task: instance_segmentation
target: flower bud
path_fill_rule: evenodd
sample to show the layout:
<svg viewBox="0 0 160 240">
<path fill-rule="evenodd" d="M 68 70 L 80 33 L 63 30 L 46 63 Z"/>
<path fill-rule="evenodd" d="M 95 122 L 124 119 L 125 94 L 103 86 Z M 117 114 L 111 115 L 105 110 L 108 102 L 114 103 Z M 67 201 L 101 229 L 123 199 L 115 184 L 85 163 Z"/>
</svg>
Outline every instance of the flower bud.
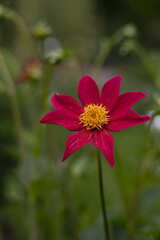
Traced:
<svg viewBox="0 0 160 240">
<path fill-rule="evenodd" d="M 138 32 L 138 31 L 136 27 L 134 24 L 128 24 L 124 26 L 123 30 L 123 34 L 127 37 L 132 38 L 137 36 Z"/>
<path fill-rule="evenodd" d="M 55 51 L 54 51 L 50 53 L 46 56 L 46 58 L 51 65 L 57 65 L 62 62 L 65 58 L 71 56 L 71 52 L 70 51 L 62 50 L 57 50 Z"/>
<path fill-rule="evenodd" d="M 39 22 L 33 27 L 32 32 L 34 37 L 39 40 L 44 40 L 46 38 L 51 36 L 52 34 L 52 29 L 44 22 Z"/>
</svg>

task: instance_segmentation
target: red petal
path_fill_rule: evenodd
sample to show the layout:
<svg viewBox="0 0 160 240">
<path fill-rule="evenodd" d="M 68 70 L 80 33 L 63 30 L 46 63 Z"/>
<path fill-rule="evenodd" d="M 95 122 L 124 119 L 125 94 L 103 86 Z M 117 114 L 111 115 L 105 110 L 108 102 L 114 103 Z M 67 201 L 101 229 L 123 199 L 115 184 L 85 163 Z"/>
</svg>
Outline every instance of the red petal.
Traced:
<svg viewBox="0 0 160 240">
<path fill-rule="evenodd" d="M 120 90 L 121 80 L 122 79 L 121 76 L 116 76 L 118 77 L 115 77 L 111 79 L 105 83 L 102 89 L 100 100 L 100 104 L 101 103 L 108 108 L 106 109 L 110 111 L 111 111 L 115 105 L 118 99 Z"/>
<path fill-rule="evenodd" d="M 55 111 L 50 112 L 47 114 L 45 116 L 40 122 L 40 123 L 45 124 L 52 124 L 59 125 L 67 129 L 67 130 L 74 131 L 81 130 L 83 128 L 81 124 L 79 124 L 79 118 L 67 113 L 58 111 L 55 110 Z"/>
<path fill-rule="evenodd" d="M 119 118 L 114 120 L 110 120 L 108 124 L 105 126 L 108 131 L 114 132 L 118 132 L 127 128 L 142 124 L 150 120 L 151 118 L 148 116 L 141 116 L 134 112 L 135 111 L 130 110 L 129 109 L 126 113 Z"/>
<path fill-rule="evenodd" d="M 93 144 L 100 149 L 106 158 L 111 167 L 115 166 L 114 165 L 114 161 L 115 163 L 114 159 L 113 150 L 114 143 L 113 138 L 107 131 L 108 130 L 103 129 L 99 131 L 95 131 L 94 137 Z"/>
<path fill-rule="evenodd" d="M 147 95 L 141 92 L 129 92 L 122 94 L 118 99 L 118 100 L 115 107 L 114 108 L 110 114 L 110 119 L 116 119 L 118 118 L 126 112 L 131 109 L 134 104 L 142 99 L 147 96 Z"/>
<path fill-rule="evenodd" d="M 60 95 L 56 94 L 52 97 L 51 101 L 52 105 L 56 108 L 56 110 L 62 111 L 68 113 L 70 113 L 74 115 L 78 115 L 78 116 L 83 112 L 83 108 L 79 105 L 75 99 L 69 96 L 65 95 Z"/>
<path fill-rule="evenodd" d="M 84 129 L 83 130 L 75 134 L 68 137 L 66 144 L 66 146 L 64 154 L 62 161 L 64 161 L 73 153 L 80 148 L 88 144 L 92 139 L 92 131 L 88 131 Z"/>
<path fill-rule="evenodd" d="M 99 91 L 97 85 L 94 81 L 90 76 L 85 76 L 81 78 L 78 86 L 78 93 L 79 99 L 80 99 L 83 106 L 86 106 L 90 104 L 98 104 L 99 102 Z"/>
</svg>

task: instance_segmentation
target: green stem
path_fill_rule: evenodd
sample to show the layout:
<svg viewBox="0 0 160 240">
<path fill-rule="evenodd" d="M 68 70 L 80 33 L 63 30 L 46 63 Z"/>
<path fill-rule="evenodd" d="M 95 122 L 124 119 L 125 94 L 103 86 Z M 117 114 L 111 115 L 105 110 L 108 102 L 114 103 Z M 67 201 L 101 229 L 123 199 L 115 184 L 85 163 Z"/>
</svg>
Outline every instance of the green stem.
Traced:
<svg viewBox="0 0 160 240">
<path fill-rule="evenodd" d="M 110 240 L 109 229 L 108 221 L 107 218 L 107 214 L 105 204 L 104 195 L 103 186 L 102 171 L 101 158 L 100 151 L 97 147 L 97 159 L 98 165 L 99 181 L 100 194 L 101 200 L 102 209 L 104 224 L 105 234 L 106 240 Z"/>
<path fill-rule="evenodd" d="M 150 132 L 150 128 L 153 121 L 156 116 L 160 114 L 160 110 L 156 110 L 152 115 L 151 119 L 145 132 L 144 137 L 143 143 L 141 148 L 140 161 L 141 164 L 140 165 L 135 185 L 135 192 L 134 194 L 132 203 L 130 213 L 130 219 L 131 219 L 129 223 L 129 240 L 133 240 L 133 233 L 135 229 L 136 225 L 136 219 L 138 210 L 138 206 L 140 197 L 141 189 L 143 185 L 143 180 L 146 173 L 150 166 L 150 159 L 144 157 L 144 151 L 146 155 L 146 153 L 145 149 L 146 143 L 148 139 L 148 136 Z"/>
<path fill-rule="evenodd" d="M 109 55 L 111 52 L 114 46 L 114 41 L 113 43 L 112 38 L 109 38 L 111 39 L 104 41 L 106 42 L 101 43 L 100 49 L 99 52 L 92 65 L 92 69 L 91 71 L 92 73 L 96 73 L 97 74 L 102 66 L 109 56 Z"/>
<path fill-rule="evenodd" d="M 43 114 L 46 107 L 46 101 L 47 99 L 49 86 L 50 82 L 53 72 L 54 69 L 49 66 L 49 69 L 46 70 L 46 75 L 44 80 L 43 89 L 42 97 L 41 108 L 41 114 Z"/>
<path fill-rule="evenodd" d="M 26 44 L 27 45 L 31 55 L 35 55 L 35 49 L 32 38 L 31 37 L 30 33 L 27 27 L 22 19 L 18 14 L 14 13 L 14 21 L 17 26 L 22 34 L 24 40 Z"/>
<path fill-rule="evenodd" d="M 126 25 L 116 31 L 108 38 L 102 41 L 100 47 L 99 51 L 92 65 L 91 73 L 95 75 L 97 75 L 100 70 L 105 62 L 107 60 L 113 49 L 120 41 L 126 37 L 125 35 L 125 31 Z"/>
<path fill-rule="evenodd" d="M 29 173 L 27 161 L 26 154 L 25 145 L 23 135 L 23 130 L 21 118 L 19 106 L 17 97 L 16 92 L 15 86 L 9 72 L 2 54 L 0 54 L 0 69 L 3 77 L 6 83 L 6 87 L 8 91 L 7 91 L 10 98 L 11 104 L 12 109 L 15 123 L 17 131 L 18 137 L 19 147 L 22 161 L 23 165 L 23 172 L 25 176 L 27 181 L 28 181 L 28 177 Z"/>
<path fill-rule="evenodd" d="M 28 222 L 28 229 L 29 227 L 28 235 L 28 239 L 31 240 L 35 240 L 39 239 L 38 224 L 36 220 L 36 208 L 35 203 L 31 195 L 30 194 L 29 192 L 28 195 L 28 200 L 27 198 L 28 204 L 28 217 L 29 215 Z"/>
<path fill-rule="evenodd" d="M 64 168 L 57 168 L 57 171 L 56 171 L 58 179 L 61 185 L 61 188 L 65 203 L 65 206 L 67 214 L 67 220 L 68 238 L 66 239 L 71 239 L 78 240 L 78 232 L 77 234 L 78 226 L 77 217 L 73 202 L 73 201 L 70 189 L 69 183 L 67 180 L 68 176 L 67 171 L 67 169 L 63 167 Z M 50 157 L 53 161 L 53 162 L 56 167 L 57 163 L 56 160 L 60 154 L 59 147 L 57 144 L 56 140 L 54 137 L 54 133 L 55 132 L 51 131 L 51 126 L 46 125 L 48 126 L 48 131 L 50 143 L 51 149 L 50 147 L 51 152 L 51 156 Z M 51 169 L 51 166 L 48 167 Z M 53 157 L 54 155 L 54 159 Z"/>
<path fill-rule="evenodd" d="M 34 57 L 36 55 L 34 43 L 29 30 L 28 29 L 25 23 L 22 18 L 21 18 L 19 14 L 18 14 L 14 11 L 10 9 L 6 8 L 3 7 L 3 8 L 6 12 L 6 17 L 7 19 L 12 21 L 17 27 L 22 35 L 23 38 L 25 43 L 28 48 L 29 53 Z"/>
<path fill-rule="evenodd" d="M 53 73 L 53 67 L 46 65 L 48 64 L 44 62 L 44 68 L 46 68 L 44 72 L 45 72 L 45 76 L 44 81 L 42 87 L 42 99 L 40 109 L 40 114 L 39 119 L 41 119 L 43 117 L 46 106 L 47 99 L 48 93 L 49 84 Z M 38 159 L 40 155 L 41 149 L 42 134 L 43 129 L 41 125 L 39 123 L 36 133 L 36 140 L 37 138 L 36 145 L 34 151 L 35 160 L 36 160 L 35 164 L 36 176 L 39 172 L 40 168 L 38 161 Z"/>
<path fill-rule="evenodd" d="M 42 61 L 45 61 L 45 53 L 44 40 L 40 40 L 39 45 L 40 43 L 40 56 Z"/>
<path fill-rule="evenodd" d="M 23 97 L 26 101 L 25 100 L 26 107 L 26 111 L 29 117 L 30 121 L 30 122 L 32 129 L 35 129 L 37 126 L 38 121 L 39 123 L 38 119 L 39 121 L 38 116 L 39 118 L 38 113 L 38 112 L 36 108 L 35 93 L 36 89 L 33 87 L 36 87 L 31 85 L 31 83 L 29 86 L 24 89 L 21 90 L 23 90 L 22 95 L 23 93 Z"/>
<path fill-rule="evenodd" d="M 136 41 L 132 42 L 134 43 L 134 50 L 137 55 L 141 61 L 148 75 L 152 80 L 155 85 L 157 86 L 158 82 L 157 84 L 157 79 L 158 73 L 154 62 L 140 44 Z M 158 86 L 159 88 L 159 85 Z"/>
</svg>

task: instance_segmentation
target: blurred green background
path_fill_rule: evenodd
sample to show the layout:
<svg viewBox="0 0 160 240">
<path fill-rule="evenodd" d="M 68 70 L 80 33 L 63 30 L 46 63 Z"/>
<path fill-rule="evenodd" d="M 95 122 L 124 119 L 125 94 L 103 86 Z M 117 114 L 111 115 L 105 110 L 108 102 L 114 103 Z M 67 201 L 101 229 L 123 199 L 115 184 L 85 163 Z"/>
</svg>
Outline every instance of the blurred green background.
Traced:
<svg viewBox="0 0 160 240">
<path fill-rule="evenodd" d="M 50 103 L 51 96 L 55 93 L 70 95 L 78 101 L 77 94 L 78 81 L 84 75 L 91 74 L 101 90 L 104 83 L 114 76 L 119 75 L 123 77 L 121 89 L 121 93 L 128 91 L 142 91 L 149 96 L 134 107 L 135 111 L 143 115 L 152 115 L 152 122 L 113 134 L 115 145 L 114 151 L 116 162 L 115 166 L 112 170 L 102 155 L 104 187 L 107 211 L 112 239 L 123 240 L 160 240 L 160 105 L 160 6 L 160 1 L 115 0 L 111 1 L 103 0 L 83 0 L 79 1 L 69 0 L 30 0 L 26 1 L 18 0 L 0 0 L 0 6 L 0 160 L 0 240 L 99 240 L 104 239 L 104 233 L 98 185 L 98 175 L 95 151 L 92 146 L 87 146 L 77 151 L 65 162 L 61 163 L 67 137 L 71 134 L 61 127 L 50 125 L 40 125 L 39 121 L 45 114 L 53 109 Z M 28 64 L 32 58 L 38 61 L 28 74 Z"/>
</svg>

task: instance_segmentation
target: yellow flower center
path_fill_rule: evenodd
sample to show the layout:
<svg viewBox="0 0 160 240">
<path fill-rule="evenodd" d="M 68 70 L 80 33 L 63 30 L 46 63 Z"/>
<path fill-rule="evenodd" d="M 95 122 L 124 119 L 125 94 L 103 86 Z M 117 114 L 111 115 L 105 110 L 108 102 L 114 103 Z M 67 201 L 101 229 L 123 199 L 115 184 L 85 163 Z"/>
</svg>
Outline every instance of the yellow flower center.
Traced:
<svg viewBox="0 0 160 240">
<path fill-rule="evenodd" d="M 93 104 L 91 104 L 86 107 L 84 107 L 84 113 L 81 114 L 79 120 L 80 118 L 80 124 L 83 124 L 83 127 L 86 127 L 87 130 L 96 129 L 101 130 L 103 126 L 104 125 L 108 123 L 109 119 L 109 115 L 107 115 L 109 111 L 106 110 L 106 107 L 98 104 L 97 105 Z"/>
</svg>

